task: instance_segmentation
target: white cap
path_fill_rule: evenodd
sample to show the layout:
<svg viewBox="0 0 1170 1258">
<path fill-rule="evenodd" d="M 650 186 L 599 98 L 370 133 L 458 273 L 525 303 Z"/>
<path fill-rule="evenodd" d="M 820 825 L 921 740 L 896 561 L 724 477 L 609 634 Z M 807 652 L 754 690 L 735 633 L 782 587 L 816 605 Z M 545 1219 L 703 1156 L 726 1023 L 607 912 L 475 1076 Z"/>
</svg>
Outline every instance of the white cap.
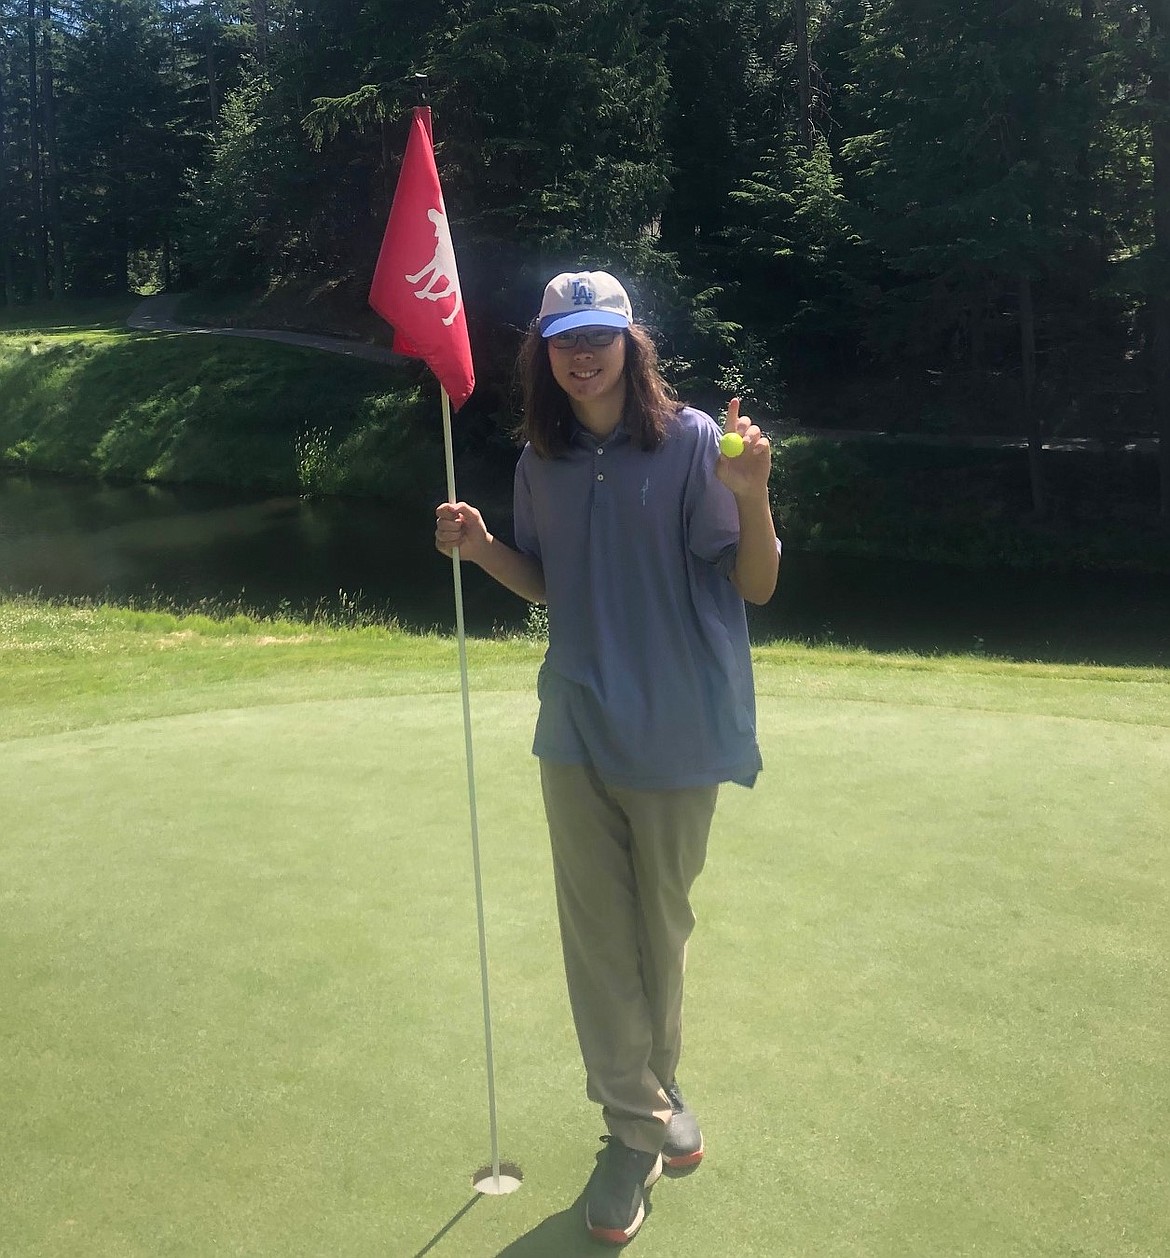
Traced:
<svg viewBox="0 0 1170 1258">
<path fill-rule="evenodd" d="M 545 339 L 580 326 L 629 327 L 632 321 L 632 307 L 626 291 L 616 278 L 604 271 L 559 274 L 546 285 L 539 317 L 541 334 Z"/>
</svg>

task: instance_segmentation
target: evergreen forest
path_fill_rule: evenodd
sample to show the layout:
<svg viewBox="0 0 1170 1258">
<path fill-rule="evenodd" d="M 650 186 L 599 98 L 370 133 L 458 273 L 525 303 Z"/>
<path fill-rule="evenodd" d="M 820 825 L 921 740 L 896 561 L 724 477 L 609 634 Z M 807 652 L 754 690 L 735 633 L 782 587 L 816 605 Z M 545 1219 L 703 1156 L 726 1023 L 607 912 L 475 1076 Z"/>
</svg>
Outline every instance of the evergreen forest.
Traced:
<svg viewBox="0 0 1170 1258">
<path fill-rule="evenodd" d="M 424 93 L 434 112 L 436 153 L 457 251 L 480 387 L 466 410 L 482 430 L 506 428 L 513 349 L 549 274 L 582 264 L 618 271 L 656 332 L 672 379 L 695 394 L 744 392 L 761 412 L 813 427 L 1016 437 L 1031 450 L 1031 502 L 1039 517 L 1046 507 L 1041 448 L 1054 440 L 1091 439 L 1112 449 L 1159 436 L 1160 519 L 1170 522 L 1170 0 L 214 0 L 0 0 L 0 305 L 138 291 L 285 292 L 322 309 L 359 328 L 413 107 Z"/>
</svg>

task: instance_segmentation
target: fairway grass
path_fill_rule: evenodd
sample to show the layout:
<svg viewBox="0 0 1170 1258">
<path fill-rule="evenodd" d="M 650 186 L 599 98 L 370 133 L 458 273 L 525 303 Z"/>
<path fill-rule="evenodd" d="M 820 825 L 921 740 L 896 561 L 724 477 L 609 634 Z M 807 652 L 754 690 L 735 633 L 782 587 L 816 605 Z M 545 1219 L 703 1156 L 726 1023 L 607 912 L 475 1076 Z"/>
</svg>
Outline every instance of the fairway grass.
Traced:
<svg viewBox="0 0 1170 1258">
<path fill-rule="evenodd" d="M 564 993 L 536 768 L 529 754 L 541 646 L 521 639 L 469 643 L 502 1157 L 521 1165 L 525 1183 L 512 1197 L 477 1199 L 469 1181 L 489 1155 L 477 945 L 456 650 L 453 641 L 390 629 L 200 618 L 0 599 L 0 1255 L 10 1258 L 191 1255 L 571 1258 L 592 1253 L 575 1208 L 603 1128 L 588 1101 Z M 1170 1249 L 1167 915 L 1170 778 L 1170 672 L 1004 664 L 986 659 L 891 657 L 777 644 L 756 649 L 764 773 L 754 791 L 723 790 L 707 869 L 696 888 L 682 1085 L 702 1116 L 709 1154 L 697 1174 L 655 1186 L 650 1217 L 630 1253 L 705 1258 L 1163 1257 Z"/>
</svg>

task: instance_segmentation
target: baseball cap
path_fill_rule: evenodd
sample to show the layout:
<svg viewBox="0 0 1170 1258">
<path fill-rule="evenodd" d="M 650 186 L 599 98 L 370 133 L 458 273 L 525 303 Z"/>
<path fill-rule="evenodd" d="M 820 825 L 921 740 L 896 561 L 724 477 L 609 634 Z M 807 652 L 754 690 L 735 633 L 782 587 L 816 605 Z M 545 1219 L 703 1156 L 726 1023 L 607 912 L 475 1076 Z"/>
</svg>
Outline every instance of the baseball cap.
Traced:
<svg viewBox="0 0 1170 1258">
<path fill-rule="evenodd" d="M 545 339 L 580 326 L 602 326 L 625 329 L 632 323 L 632 305 L 625 290 L 615 276 L 603 271 L 558 274 L 546 286 L 539 316 L 540 335 Z"/>
</svg>

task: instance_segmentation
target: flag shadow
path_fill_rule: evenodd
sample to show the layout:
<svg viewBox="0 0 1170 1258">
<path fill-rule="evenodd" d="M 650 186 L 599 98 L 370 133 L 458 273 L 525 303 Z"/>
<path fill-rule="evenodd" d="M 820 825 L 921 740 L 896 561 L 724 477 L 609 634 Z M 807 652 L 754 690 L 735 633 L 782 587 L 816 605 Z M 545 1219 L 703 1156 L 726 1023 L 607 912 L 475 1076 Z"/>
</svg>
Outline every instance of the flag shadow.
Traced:
<svg viewBox="0 0 1170 1258">
<path fill-rule="evenodd" d="M 435 1234 L 412 1258 L 423 1258 L 432 1252 L 439 1243 L 472 1208 L 482 1199 L 480 1193 L 476 1192 Z"/>
</svg>

